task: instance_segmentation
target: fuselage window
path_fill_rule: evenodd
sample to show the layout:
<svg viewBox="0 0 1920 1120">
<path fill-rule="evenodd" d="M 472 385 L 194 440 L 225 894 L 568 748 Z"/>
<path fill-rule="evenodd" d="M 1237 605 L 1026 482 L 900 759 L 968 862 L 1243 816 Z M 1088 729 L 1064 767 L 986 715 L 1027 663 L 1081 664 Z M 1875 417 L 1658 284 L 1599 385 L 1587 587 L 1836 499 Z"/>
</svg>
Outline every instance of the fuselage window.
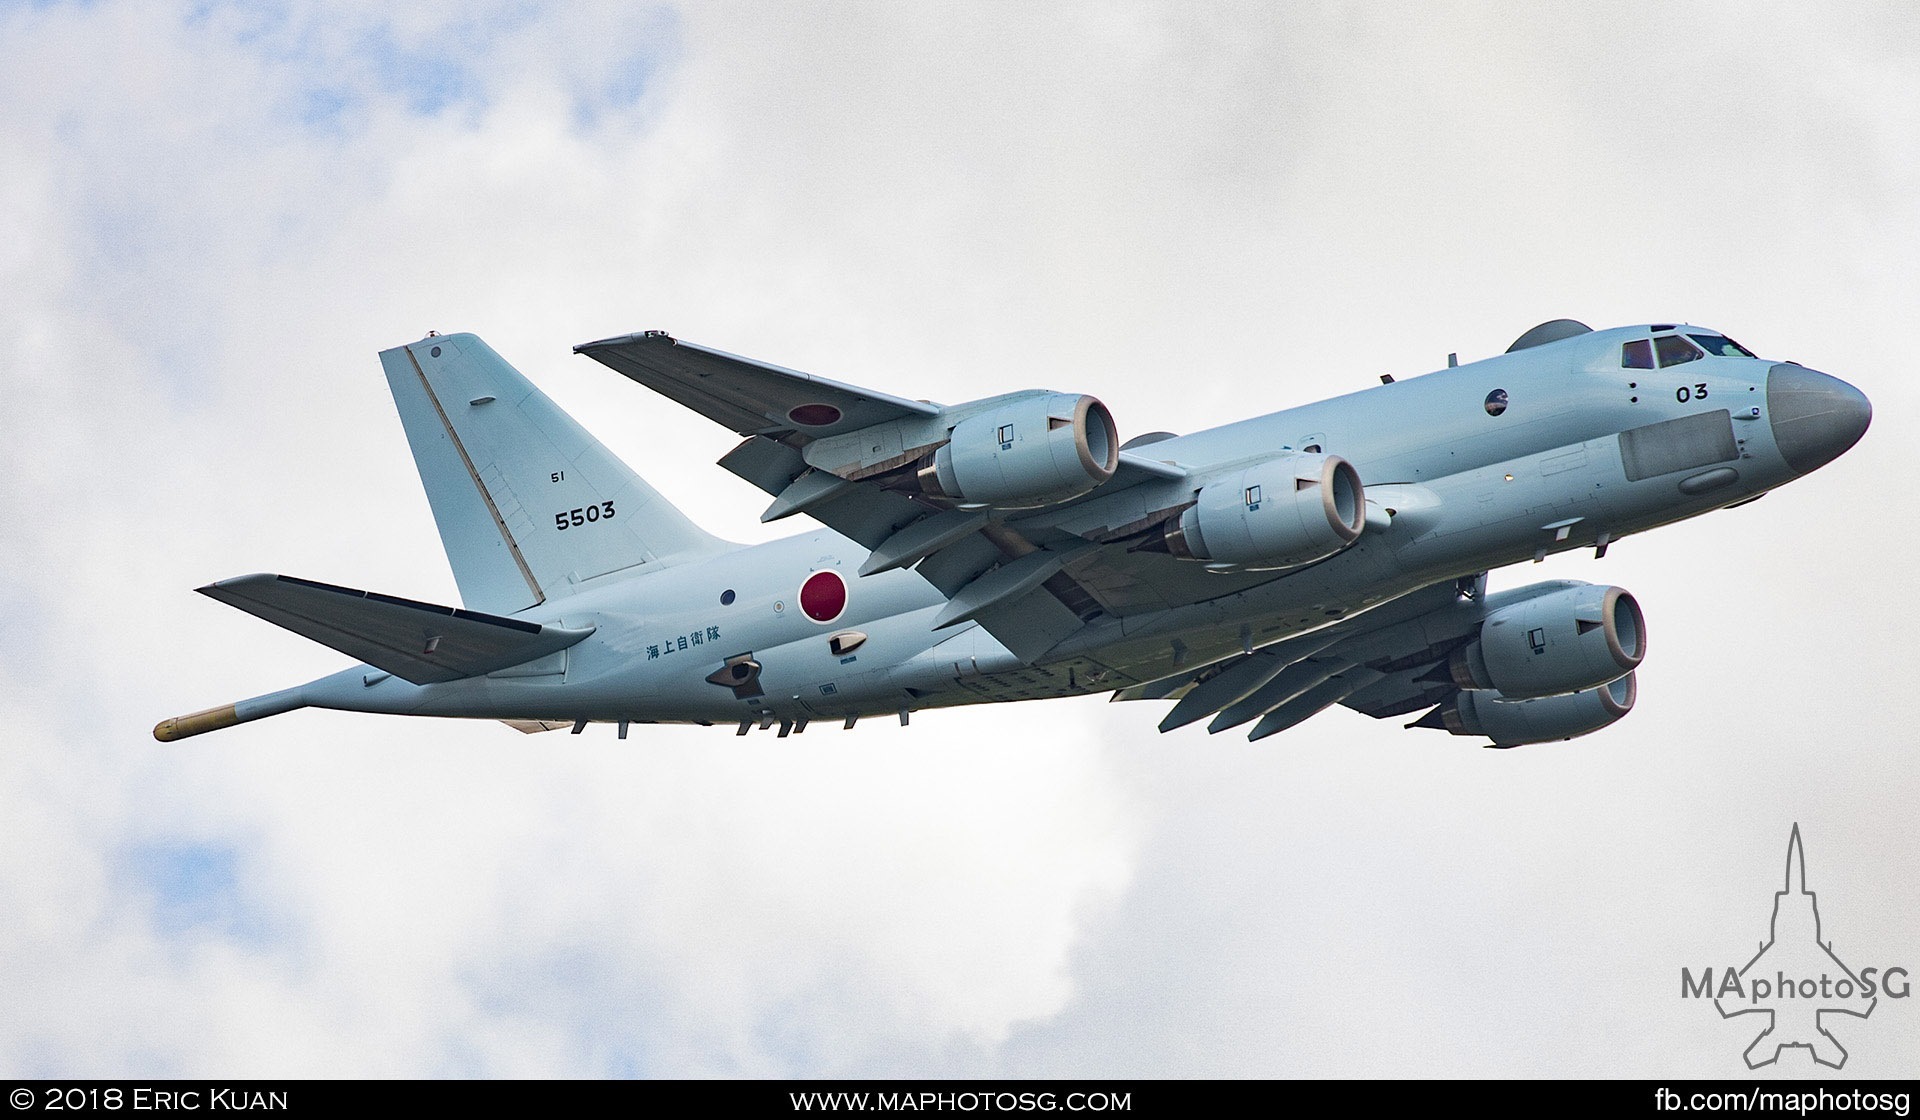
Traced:
<svg viewBox="0 0 1920 1120">
<path fill-rule="evenodd" d="M 1725 357 L 1739 357 L 1754 358 L 1754 354 L 1733 340 L 1724 336 L 1708 334 L 1691 334 L 1687 336 L 1700 345 L 1711 355 Z"/>
<path fill-rule="evenodd" d="M 1655 345 L 1660 366 L 1664 368 L 1696 360 L 1705 355 L 1685 339 L 1675 334 L 1655 339 Z"/>
<path fill-rule="evenodd" d="M 1653 369 L 1654 365 L 1650 340 L 1641 339 L 1624 344 L 1622 363 L 1623 367 L 1631 369 Z"/>
</svg>

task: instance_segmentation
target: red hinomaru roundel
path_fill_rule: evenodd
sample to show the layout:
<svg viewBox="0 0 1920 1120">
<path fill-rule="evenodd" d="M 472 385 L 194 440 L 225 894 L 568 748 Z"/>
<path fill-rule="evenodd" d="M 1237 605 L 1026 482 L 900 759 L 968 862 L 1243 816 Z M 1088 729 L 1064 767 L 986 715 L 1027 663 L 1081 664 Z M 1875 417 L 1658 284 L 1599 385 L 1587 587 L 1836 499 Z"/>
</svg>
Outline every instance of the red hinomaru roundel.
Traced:
<svg viewBox="0 0 1920 1120">
<path fill-rule="evenodd" d="M 789 421 L 805 426 L 818 427 L 830 426 L 839 422 L 843 415 L 841 410 L 831 405 L 816 403 L 799 405 L 788 412 Z"/>
<path fill-rule="evenodd" d="M 848 596 L 846 584 L 838 572 L 831 570 L 823 570 L 812 573 L 805 581 L 799 592 L 799 602 L 804 613 L 811 619 L 820 623 L 828 623 L 839 617 L 846 607 Z"/>
</svg>

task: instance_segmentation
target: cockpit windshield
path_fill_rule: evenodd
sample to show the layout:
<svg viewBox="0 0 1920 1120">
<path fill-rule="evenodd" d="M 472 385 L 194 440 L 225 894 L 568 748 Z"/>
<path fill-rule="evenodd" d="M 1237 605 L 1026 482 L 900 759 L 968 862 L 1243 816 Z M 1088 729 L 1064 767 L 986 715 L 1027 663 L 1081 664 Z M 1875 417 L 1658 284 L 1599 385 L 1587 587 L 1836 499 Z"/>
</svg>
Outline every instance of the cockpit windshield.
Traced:
<svg viewBox="0 0 1920 1120">
<path fill-rule="evenodd" d="M 1730 338 L 1720 335 L 1701 333 L 1691 333 L 1687 336 L 1704 348 L 1710 355 L 1725 357 L 1738 357 L 1755 358 L 1754 354 Z"/>
<path fill-rule="evenodd" d="M 1663 368 L 1699 359 L 1705 356 L 1700 350 L 1691 345 L 1679 335 L 1660 336 L 1654 340 L 1660 366 Z"/>
<path fill-rule="evenodd" d="M 1648 369 L 1673 366 L 1708 356 L 1755 358 L 1754 354 L 1730 338 L 1715 333 L 1690 331 L 1683 334 L 1664 335 L 1653 339 L 1639 339 L 1627 342 L 1622 346 L 1621 365 L 1629 369 Z"/>
</svg>

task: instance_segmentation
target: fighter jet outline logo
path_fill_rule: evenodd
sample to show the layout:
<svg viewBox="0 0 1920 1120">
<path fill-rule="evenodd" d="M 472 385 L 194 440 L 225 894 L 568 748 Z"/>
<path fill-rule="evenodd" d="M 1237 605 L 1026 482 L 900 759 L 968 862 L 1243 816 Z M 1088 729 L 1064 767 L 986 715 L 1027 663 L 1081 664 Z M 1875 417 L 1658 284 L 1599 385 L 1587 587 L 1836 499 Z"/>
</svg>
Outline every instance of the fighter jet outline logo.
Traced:
<svg viewBox="0 0 1920 1120">
<path fill-rule="evenodd" d="M 1729 1011 L 1718 994 L 1713 1004 L 1723 1017 L 1764 1014 L 1768 1024 L 1742 1055 L 1751 1070 L 1775 1063 L 1787 1048 L 1806 1048 L 1815 1062 L 1836 1069 L 1843 1068 L 1849 1054 L 1826 1025 L 1826 1017 L 1844 1015 L 1865 1020 L 1880 1002 L 1873 985 L 1854 973 L 1834 953 L 1831 940 L 1823 939 L 1816 895 L 1807 889 L 1803 844 L 1797 821 L 1789 839 L 1783 889 L 1776 893 L 1768 937 L 1750 961 L 1738 971 L 1737 989 L 1753 994 L 1751 1003 Z M 1776 973 L 1771 984 L 1760 970 L 1763 962 Z"/>
</svg>

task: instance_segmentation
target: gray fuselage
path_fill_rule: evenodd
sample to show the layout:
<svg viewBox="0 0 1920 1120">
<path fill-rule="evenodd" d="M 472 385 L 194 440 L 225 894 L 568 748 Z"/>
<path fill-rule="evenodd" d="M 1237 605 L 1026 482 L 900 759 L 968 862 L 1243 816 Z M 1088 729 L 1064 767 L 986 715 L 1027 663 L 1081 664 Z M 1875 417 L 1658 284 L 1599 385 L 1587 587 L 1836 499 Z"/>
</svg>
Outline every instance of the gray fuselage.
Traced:
<svg viewBox="0 0 1920 1120">
<path fill-rule="evenodd" d="M 1633 533 L 1753 498 L 1826 462 L 1858 437 L 1842 413 L 1865 398 L 1845 383 L 1801 367 L 1746 357 L 1707 356 L 1665 369 L 1623 368 L 1622 343 L 1649 335 L 1650 327 L 1627 327 L 1589 333 L 1144 446 L 1138 453 L 1187 468 L 1188 479 L 1144 482 L 1116 500 L 1136 505 L 1181 499 L 1152 489 L 1192 490 L 1205 479 L 1286 450 L 1334 452 L 1355 465 L 1366 488 L 1368 524 L 1359 541 L 1323 561 L 1290 571 L 1217 571 L 1159 551 L 1098 555 L 1088 576 L 1112 581 L 1125 608 L 1101 614 L 1035 664 L 1024 665 L 977 624 L 933 630 L 945 597 L 911 569 L 857 576 L 868 550 L 826 528 L 639 575 L 605 578 L 517 616 L 527 621 L 595 630 L 589 639 L 540 661 L 481 677 L 419 686 L 362 666 L 304 686 L 305 703 L 359 711 L 537 720 L 729 723 L 857 717 L 949 705 L 1111 691 L 1351 620 L 1424 587 L 1563 550 L 1599 547 Z M 823 623 L 799 609 L 798 590 L 810 572 L 840 571 L 848 590 L 844 610 Z M 748 654 L 760 665 L 760 695 L 744 697 L 708 678 L 730 657 Z M 1075 510 L 1089 524 L 1122 520 L 1095 497 Z M 1153 590 L 1128 599 L 1128 584 Z"/>
</svg>

